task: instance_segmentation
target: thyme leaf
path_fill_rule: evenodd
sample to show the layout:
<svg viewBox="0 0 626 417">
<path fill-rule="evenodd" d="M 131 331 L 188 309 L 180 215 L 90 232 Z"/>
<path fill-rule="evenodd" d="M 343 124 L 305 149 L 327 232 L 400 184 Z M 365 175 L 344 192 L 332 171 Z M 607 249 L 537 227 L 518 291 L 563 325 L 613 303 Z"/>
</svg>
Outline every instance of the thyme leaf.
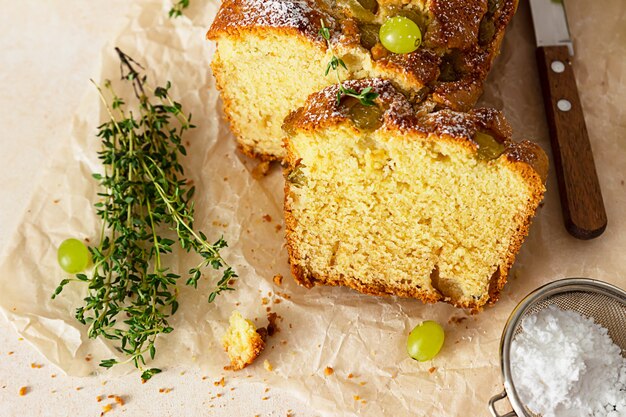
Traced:
<svg viewBox="0 0 626 417">
<path fill-rule="evenodd" d="M 147 380 L 161 371 L 155 367 L 144 370 L 147 354 L 151 360 L 155 357 L 157 336 L 174 331 L 168 320 L 178 309 L 178 285 L 181 275 L 166 265 L 164 256 L 171 253 L 177 240 L 183 250 L 199 255 L 200 261 L 186 273 L 186 284 L 196 288 L 206 269 L 211 269 L 221 274 L 208 298 L 210 303 L 222 292 L 234 290 L 231 286 L 237 275 L 221 256 L 221 250 L 227 247 L 227 242 L 221 237 L 212 244 L 204 233 L 194 229 L 194 206 L 191 200 L 195 189 L 185 178 L 179 157 L 186 154 L 182 139 L 184 132 L 195 127 L 191 122 L 191 115 L 184 112 L 181 105 L 170 97 L 170 83 L 150 89 L 142 66 L 116 47 L 123 80 L 132 84 L 135 97 L 132 108 L 126 100 L 117 95 L 110 81 L 105 81 L 102 87 L 95 84 L 109 117 L 98 129 L 97 137 L 103 142 L 98 155 L 104 167 L 104 174 L 93 174 L 101 189 L 95 209 L 102 222 L 99 243 L 89 248 L 94 266 L 89 274 L 77 274 L 75 278 L 62 280 L 51 298 L 56 297 L 69 282 L 79 282 L 87 286 L 87 294 L 82 305 L 75 310 L 75 318 L 88 327 L 89 338 L 102 337 L 116 341 L 118 349 L 128 357 L 123 363 L 131 362 L 142 371 L 142 379 Z M 109 368 L 119 363 L 116 359 L 105 359 L 99 365 Z"/>
<path fill-rule="evenodd" d="M 378 93 L 372 91 L 372 87 L 366 87 L 359 92 L 354 89 L 345 87 L 342 82 L 339 73 L 341 68 L 347 71 L 347 67 L 344 61 L 333 53 L 331 59 L 327 65 L 324 75 L 327 76 L 331 70 L 335 72 L 339 89 L 337 96 L 337 104 L 339 104 L 343 96 L 347 96 L 355 98 L 364 106 L 371 106 L 375 104 L 374 100 L 378 97 Z M 330 41 L 330 29 L 326 27 L 323 18 L 321 21 L 321 27 L 319 31 L 320 36 L 326 41 L 328 49 L 332 52 L 333 51 Z"/>
<path fill-rule="evenodd" d="M 183 10 L 189 7 L 190 1 L 191 0 L 178 0 L 174 3 L 173 3 L 171 8 L 168 13 L 169 18 L 176 18 L 182 16 L 183 12 Z"/>
</svg>

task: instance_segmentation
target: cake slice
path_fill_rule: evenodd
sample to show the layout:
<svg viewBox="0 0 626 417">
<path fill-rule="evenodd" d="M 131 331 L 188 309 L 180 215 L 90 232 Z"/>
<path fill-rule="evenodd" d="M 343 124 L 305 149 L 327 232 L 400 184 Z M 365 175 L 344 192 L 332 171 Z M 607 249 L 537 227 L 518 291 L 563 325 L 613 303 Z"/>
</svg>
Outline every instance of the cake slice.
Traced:
<svg viewBox="0 0 626 417">
<path fill-rule="evenodd" d="M 225 114 L 243 152 L 264 160 L 279 160 L 284 157 L 282 123 L 289 112 L 301 106 L 308 95 L 338 81 L 333 70 L 325 76 L 325 70 L 333 55 L 343 60 L 347 68 L 339 71 L 342 80 L 378 77 L 387 78 L 413 102 L 426 111 L 441 107 L 464 111 L 472 108 L 482 91 L 482 85 L 498 52 L 505 30 L 517 7 L 517 0 L 317 0 L 224 0 L 206 37 L 218 44 L 211 66 L 222 95 Z M 416 51 L 405 54 L 394 54 L 384 48 L 378 38 L 380 25 L 393 16 L 404 16 L 416 23 L 421 30 L 423 42 Z M 319 33 L 322 20 L 330 32 L 331 49 Z"/>
<path fill-rule="evenodd" d="M 476 310 L 496 300 L 543 195 L 548 162 L 540 146 L 527 141 L 518 143 L 511 140 L 511 130 L 500 111 L 480 108 L 464 113 L 445 110 L 418 116 L 402 93 L 398 92 L 388 80 L 372 79 L 345 82 L 347 87 L 359 89 L 371 86 L 379 95 L 374 106 L 367 107 L 346 96 L 338 105 L 336 98 L 338 86 L 334 85 L 310 96 L 305 105 L 289 115 L 285 122 L 287 155 L 285 161 L 285 213 L 287 245 L 292 272 L 297 282 L 309 288 L 317 284 L 348 286 L 364 293 L 418 298 L 428 303 L 446 301 L 456 306 Z"/>
</svg>

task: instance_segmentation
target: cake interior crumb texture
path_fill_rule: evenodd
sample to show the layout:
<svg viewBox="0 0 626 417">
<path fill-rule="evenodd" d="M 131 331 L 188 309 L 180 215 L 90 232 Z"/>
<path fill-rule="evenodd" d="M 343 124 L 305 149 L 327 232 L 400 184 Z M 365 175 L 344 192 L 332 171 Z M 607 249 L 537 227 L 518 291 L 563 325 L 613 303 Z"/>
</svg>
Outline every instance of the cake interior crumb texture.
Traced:
<svg viewBox="0 0 626 417">
<path fill-rule="evenodd" d="M 219 85 L 228 86 L 222 89 L 225 112 L 229 117 L 232 129 L 238 137 L 242 149 L 252 155 L 261 152 L 260 156 L 283 155 L 282 140 L 284 134 L 281 128 L 284 119 L 290 111 L 302 105 L 307 95 L 329 84 L 323 77 L 324 55 L 305 38 L 296 36 L 288 38 L 269 31 L 264 34 L 246 33 L 243 39 L 225 37 L 219 40 L 219 48 L 212 64 Z"/>
<path fill-rule="evenodd" d="M 423 133 L 380 129 L 370 133 L 357 133 L 351 125 L 343 124 L 326 130 L 298 132 L 289 141 L 297 166 L 290 176 L 292 182 L 288 187 L 287 204 L 293 218 L 290 240 L 292 260 L 297 271 L 311 275 L 310 279 L 333 285 L 348 285 L 364 292 L 387 293 L 417 297 L 429 302 L 445 300 L 462 307 L 483 306 L 489 299 L 489 285 L 495 275 L 507 273 L 512 260 L 511 247 L 517 246 L 513 241 L 535 210 L 533 191 L 519 170 L 513 170 L 503 154 L 499 163 L 477 159 L 475 151 L 462 142 Z"/>
</svg>

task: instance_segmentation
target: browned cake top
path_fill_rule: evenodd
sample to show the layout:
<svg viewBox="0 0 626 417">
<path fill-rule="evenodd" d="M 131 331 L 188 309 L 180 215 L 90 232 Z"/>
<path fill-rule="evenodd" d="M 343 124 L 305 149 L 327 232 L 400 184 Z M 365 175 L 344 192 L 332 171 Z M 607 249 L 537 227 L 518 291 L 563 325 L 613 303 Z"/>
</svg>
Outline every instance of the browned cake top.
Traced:
<svg viewBox="0 0 626 417">
<path fill-rule="evenodd" d="M 478 150 L 482 146 L 489 146 L 493 144 L 481 142 L 478 137 L 478 133 L 494 141 L 493 146 L 500 148 L 498 155 L 503 153 L 512 161 L 525 163 L 532 167 L 545 182 L 547 172 L 548 160 L 543 150 L 537 144 L 527 141 L 515 142 L 511 139 L 512 129 L 501 112 L 495 109 L 479 108 L 466 113 L 444 110 L 423 114 L 416 113 L 412 106 L 403 94 L 396 90 L 390 81 L 381 79 L 366 79 L 343 82 L 345 87 L 360 91 L 367 86 L 380 95 L 375 99 L 375 105 L 379 110 L 380 123 L 374 127 L 392 130 L 399 130 L 404 133 L 415 132 L 445 136 L 461 141 Z M 350 109 L 361 104 L 350 102 L 351 98 L 343 97 L 341 102 L 337 102 L 338 85 L 333 85 L 309 96 L 304 106 L 292 112 L 286 119 L 284 125 L 285 131 L 292 134 L 297 131 L 316 131 L 348 122 L 356 123 Z"/>
<path fill-rule="evenodd" d="M 259 28 L 271 28 L 294 29 L 310 38 L 323 42 L 318 32 L 320 27 L 320 20 L 331 21 L 330 16 L 321 13 L 314 4 L 306 0 L 224 0 L 207 35 L 208 39 L 216 39 L 219 34 L 226 34 L 233 35 L 244 29 Z"/>
<path fill-rule="evenodd" d="M 428 86 L 420 94 L 410 97 L 413 102 L 429 98 L 437 107 L 463 111 L 469 110 L 475 103 L 482 92 L 482 85 L 498 52 L 505 29 L 515 12 L 518 0 L 447 0 L 407 1 L 315 0 L 225 0 L 207 36 L 215 41 L 223 34 L 234 35 L 244 30 L 258 31 L 262 28 L 272 28 L 298 33 L 325 48 L 323 41 L 319 33 L 321 19 L 331 30 L 333 43 L 363 46 L 378 65 L 400 74 L 420 85 Z M 423 43 L 416 51 L 406 54 L 394 54 L 383 48 L 378 39 L 378 27 L 387 16 L 405 16 L 416 22 L 423 33 Z M 359 9 L 361 4 L 375 4 L 374 10 Z"/>
</svg>

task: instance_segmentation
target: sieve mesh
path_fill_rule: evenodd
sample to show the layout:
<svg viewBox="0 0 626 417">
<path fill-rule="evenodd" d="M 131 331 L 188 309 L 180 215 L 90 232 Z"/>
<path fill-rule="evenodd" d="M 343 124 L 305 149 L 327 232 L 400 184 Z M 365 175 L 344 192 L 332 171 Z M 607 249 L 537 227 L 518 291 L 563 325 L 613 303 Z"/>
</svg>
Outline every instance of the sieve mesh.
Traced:
<svg viewBox="0 0 626 417">
<path fill-rule="evenodd" d="M 533 413 L 522 404 L 516 391 L 514 382 L 511 377 L 510 366 L 510 345 L 514 337 L 522 332 L 522 322 L 524 318 L 540 311 L 553 304 L 564 310 L 571 310 L 590 318 L 596 323 L 606 328 L 613 342 L 620 347 L 622 356 L 626 357 L 626 292 L 609 284 L 594 280 L 581 278 L 570 278 L 548 284 L 532 293 L 523 300 L 513 312 L 504 330 L 501 342 L 501 360 L 506 392 L 512 405 L 518 416 L 542 417 Z"/>
</svg>

